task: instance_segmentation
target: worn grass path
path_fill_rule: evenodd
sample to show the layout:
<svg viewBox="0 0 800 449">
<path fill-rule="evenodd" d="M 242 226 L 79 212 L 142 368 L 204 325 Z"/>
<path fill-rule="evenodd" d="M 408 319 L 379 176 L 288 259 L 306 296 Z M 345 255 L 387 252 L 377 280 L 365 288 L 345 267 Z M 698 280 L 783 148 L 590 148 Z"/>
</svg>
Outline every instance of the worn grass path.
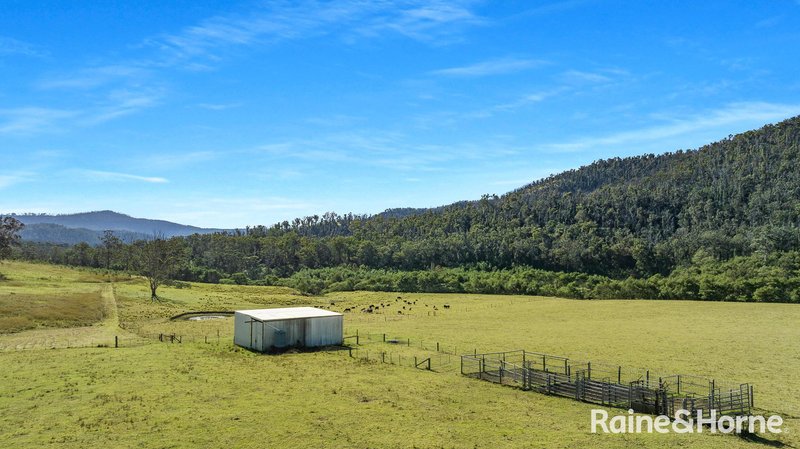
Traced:
<svg viewBox="0 0 800 449">
<path fill-rule="evenodd" d="M 105 319 L 93 325 L 69 328 L 50 328 L 29 330 L 11 334 L 0 334 L 0 351 L 30 350 L 78 347 L 88 347 L 102 345 L 113 345 L 115 335 L 129 342 L 137 337 L 119 327 L 119 316 L 115 293 L 115 287 L 113 283 L 107 283 L 100 287 L 106 315 Z"/>
</svg>

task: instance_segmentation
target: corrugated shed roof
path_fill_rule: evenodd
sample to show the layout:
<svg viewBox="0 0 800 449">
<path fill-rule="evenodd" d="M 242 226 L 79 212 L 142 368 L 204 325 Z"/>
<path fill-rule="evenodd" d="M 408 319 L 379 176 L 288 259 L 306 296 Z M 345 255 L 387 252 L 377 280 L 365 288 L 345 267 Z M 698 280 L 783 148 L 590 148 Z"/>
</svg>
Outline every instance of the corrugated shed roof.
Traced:
<svg viewBox="0 0 800 449">
<path fill-rule="evenodd" d="M 322 309 L 311 307 L 292 307 L 290 308 L 256 309 L 250 310 L 239 310 L 235 312 L 250 316 L 260 321 L 272 321 L 292 319 L 309 318 L 335 316 L 340 316 L 343 314 Z"/>
</svg>

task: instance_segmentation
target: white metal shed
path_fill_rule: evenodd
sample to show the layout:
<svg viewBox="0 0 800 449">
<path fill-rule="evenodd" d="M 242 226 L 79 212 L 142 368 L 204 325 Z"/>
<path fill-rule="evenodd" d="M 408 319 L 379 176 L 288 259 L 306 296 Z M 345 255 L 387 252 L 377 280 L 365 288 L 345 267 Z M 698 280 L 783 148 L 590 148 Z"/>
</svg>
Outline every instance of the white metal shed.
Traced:
<svg viewBox="0 0 800 449">
<path fill-rule="evenodd" d="M 289 308 L 259 309 L 235 311 L 234 330 L 234 344 L 257 351 L 264 352 L 277 348 L 296 347 L 315 347 L 331 345 L 340 345 L 343 341 L 343 314 L 313 307 L 293 307 Z"/>
</svg>

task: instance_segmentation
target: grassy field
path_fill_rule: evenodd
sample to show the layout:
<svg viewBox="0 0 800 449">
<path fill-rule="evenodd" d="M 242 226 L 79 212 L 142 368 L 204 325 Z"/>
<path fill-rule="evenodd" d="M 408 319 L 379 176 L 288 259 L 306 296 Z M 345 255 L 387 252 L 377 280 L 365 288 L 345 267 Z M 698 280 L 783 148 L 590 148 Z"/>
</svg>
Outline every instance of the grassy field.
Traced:
<svg viewBox="0 0 800 449">
<path fill-rule="evenodd" d="M 792 305 L 663 301 L 579 301 L 533 297 L 415 294 L 341 293 L 309 298 L 283 288 L 192 284 L 190 288 L 163 288 L 163 302 L 151 304 L 144 281 L 119 277 L 109 284 L 101 274 L 44 265 L 4 263 L 0 269 L 10 280 L 0 282 L 0 303 L 22 317 L 27 305 L 15 310 L 13 297 L 48 296 L 54 305 L 76 293 L 102 296 L 106 313 L 90 327 L 54 328 L 43 322 L 34 329 L 0 335 L 0 414 L 0 446 L 5 447 L 417 447 L 421 448 L 614 447 L 763 447 L 730 435 L 598 435 L 589 433 L 590 404 L 516 390 L 462 377 L 457 369 L 433 372 L 348 358 L 347 351 L 259 355 L 233 347 L 231 319 L 204 322 L 170 321 L 169 317 L 185 311 L 267 307 L 292 304 L 356 310 L 345 314 L 346 334 L 385 334 L 412 339 L 412 347 L 390 349 L 406 355 L 429 356 L 435 343 L 458 352 L 525 349 L 675 373 L 705 374 L 721 379 L 754 383 L 758 412 L 779 413 L 785 417 L 784 435 L 767 437 L 777 445 L 800 447 L 800 325 L 800 308 Z M 56 346 L 60 332 L 84 332 L 93 338 L 72 341 L 77 346 L 121 335 L 122 348 L 36 349 Z M 182 344 L 161 343 L 149 337 L 162 332 L 186 336 Z M 359 312 L 364 306 L 382 304 L 377 314 Z M 365 350 L 384 351 L 383 343 L 364 345 Z"/>
</svg>

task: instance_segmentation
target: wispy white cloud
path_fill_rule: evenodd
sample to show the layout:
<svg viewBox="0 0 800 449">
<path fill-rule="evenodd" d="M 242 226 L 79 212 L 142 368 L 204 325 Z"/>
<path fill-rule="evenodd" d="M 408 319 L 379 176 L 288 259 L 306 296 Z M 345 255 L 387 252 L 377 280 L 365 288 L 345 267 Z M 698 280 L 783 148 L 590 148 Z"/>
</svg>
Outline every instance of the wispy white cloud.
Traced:
<svg viewBox="0 0 800 449">
<path fill-rule="evenodd" d="M 220 153 L 213 151 L 194 151 L 192 152 L 174 153 L 158 154 L 147 157 L 144 165 L 151 167 L 156 167 L 162 169 L 181 167 L 202 162 L 206 162 L 216 159 Z"/>
<path fill-rule="evenodd" d="M 548 99 L 562 94 L 570 90 L 564 86 L 560 86 L 547 90 L 525 94 L 514 100 L 508 102 L 497 104 L 481 110 L 474 111 L 467 116 L 471 118 L 487 118 L 501 112 L 508 112 L 534 104 L 542 102 Z"/>
<path fill-rule="evenodd" d="M 604 68 L 594 72 L 590 72 L 572 69 L 562 72 L 554 76 L 554 83 L 550 86 L 536 91 L 523 93 L 515 98 L 510 99 L 470 111 L 460 111 L 440 112 L 418 116 L 415 120 L 419 127 L 426 129 L 443 125 L 453 125 L 462 120 L 485 119 L 503 113 L 510 112 L 546 101 L 557 97 L 580 92 L 585 89 L 594 89 L 612 85 L 622 79 L 630 79 L 631 75 L 628 71 L 618 68 Z"/>
<path fill-rule="evenodd" d="M 779 24 L 783 20 L 785 16 L 781 15 L 777 15 L 779 16 L 774 16 L 763 19 L 756 22 L 755 25 L 756 28 L 770 28 L 775 26 Z"/>
<path fill-rule="evenodd" d="M 437 75 L 456 77 L 478 77 L 513 73 L 538 67 L 547 64 L 546 61 L 534 59 L 504 58 L 499 59 L 494 59 L 469 65 L 436 70 L 430 73 Z"/>
<path fill-rule="evenodd" d="M 52 129 L 57 126 L 65 120 L 73 118 L 79 114 L 75 111 L 60 109 L 30 106 L 10 109 L 0 109 L 0 134 L 30 134 L 38 132 L 45 129 Z"/>
<path fill-rule="evenodd" d="M 408 0 L 401 2 L 365 2 L 357 0 L 344 1 L 325 3 L 310 1 L 283 3 L 271 3 L 246 13 L 216 16 L 185 28 L 179 32 L 148 39 L 144 44 L 159 50 L 162 54 L 150 62 L 154 65 L 166 65 L 185 64 L 198 58 L 216 60 L 225 50 L 230 48 L 331 35 L 337 36 L 346 41 L 367 37 L 373 38 L 387 34 L 401 35 L 412 39 L 439 44 L 460 31 L 463 27 L 480 23 L 481 19 L 472 13 L 465 2 Z"/>
<path fill-rule="evenodd" d="M 417 40 L 437 45 L 444 45 L 461 40 L 457 36 L 465 27 L 485 24 L 486 20 L 475 15 L 468 7 L 468 2 L 433 0 L 435 1 L 409 1 L 399 6 L 391 3 L 384 4 L 361 23 L 356 25 L 355 30 L 358 34 L 370 37 L 392 32 Z"/>
<path fill-rule="evenodd" d="M 162 95 L 160 91 L 149 90 L 145 91 L 116 90 L 109 93 L 106 98 L 92 105 L 86 106 L 82 109 L 62 109 L 34 106 L 6 109 L 0 109 L 0 135 L 31 135 L 64 130 L 76 126 L 90 126 L 102 123 L 152 107 L 158 104 Z"/>
<path fill-rule="evenodd" d="M 0 173 L 0 190 L 20 183 L 26 182 L 31 180 L 34 174 L 27 172 L 15 172 L 11 173 L 5 172 L 7 173 Z"/>
<path fill-rule="evenodd" d="M 101 181 L 137 181 L 149 183 L 165 183 L 169 182 L 166 178 L 160 177 L 141 176 L 132 174 L 106 171 L 90 170 L 77 170 L 77 173 L 88 178 Z"/>
<path fill-rule="evenodd" d="M 698 132 L 724 128 L 728 129 L 736 124 L 751 127 L 782 120 L 800 114 L 800 104 L 782 104 L 762 102 L 745 102 L 743 103 L 732 103 L 721 108 L 684 118 L 674 119 L 665 116 L 660 118 L 664 123 L 639 129 L 615 133 L 605 136 L 583 138 L 562 143 L 554 143 L 540 147 L 546 151 L 563 152 L 583 151 L 587 149 L 665 141 L 671 138 Z M 665 151 L 676 148 L 664 148 Z"/>
<path fill-rule="evenodd" d="M 0 36 L 0 56 L 13 55 L 19 55 L 31 57 L 43 57 L 47 56 L 47 53 L 39 47 L 33 44 L 15 39 L 7 37 Z"/>
<path fill-rule="evenodd" d="M 85 102 L 71 110 L 40 106 L 28 106 L 15 109 L 0 110 L 0 134 L 44 132 L 55 129 L 55 124 L 91 126 L 129 115 L 160 104 L 166 95 L 166 90 L 159 86 L 160 72 L 177 67 L 187 70 L 211 70 L 230 52 L 237 48 L 324 36 L 333 36 L 344 41 L 388 35 L 398 35 L 439 45 L 468 26 L 474 25 L 482 21 L 469 9 L 469 3 L 457 0 L 445 1 L 406 0 L 402 2 L 365 2 L 358 0 L 324 3 L 309 0 L 297 2 L 280 2 L 263 4 L 244 13 L 223 15 L 210 18 L 176 32 L 153 37 L 138 46 L 139 56 L 84 68 L 62 74 L 52 74 L 33 83 L 40 90 L 62 89 L 92 92 L 93 98 L 104 97 L 104 101 Z M 33 56 L 41 54 L 34 46 L 12 39 L 0 37 L 0 54 L 19 53 Z M 198 107 L 213 110 L 223 110 L 239 107 L 240 103 L 199 103 Z"/>
<path fill-rule="evenodd" d="M 479 160 L 510 156 L 519 153 L 519 149 L 509 145 L 501 139 L 488 141 L 453 144 L 422 144 L 409 142 L 407 136 L 399 133 L 376 133 L 338 133 L 321 136 L 313 139 L 301 139 L 263 145 L 251 150 L 252 154 L 266 154 L 273 158 L 296 159 L 311 161 L 317 164 L 344 163 L 381 168 L 398 171 L 439 171 L 452 169 L 452 162 L 468 160 Z"/>
<path fill-rule="evenodd" d="M 365 117 L 343 114 L 336 114 L 328 116 L 312 117 L 305 120 L 309 123 L 316 126 L 333 127 L 341 127 L 354 125 L 354 124 L 365 121 Z"/>
<path fill-rule="evenodd" d="M 150 71 L 135 65 L 115 64 L 103 66 L 86 68 L 73 73 L 66 74 L 52 75 L 38 82 L 38 87 L 42 89 L 90 89 L 116 82 L 133 80 L 137 83 L 141 83 L 142 79 L 148 75 Z"/>
<path fill-rule="evenodd" d="M 570 70 L 563 73 L 561 77 L 563 81 L 573 83 L 603 83 L 611 81 L 611 79 L 608 75 L 595 72 L 589 72 L 577 70 Z"/>
<path fill-rule="evenodd" d="M 132 91 L 124 89 L 122 90 L 112 91 L 104 103 L 84 113 L 80 123 L 84 125 L 94 125 L 109 121 L 120 117 L 136 113 L 142 110 L 155 106 L 159 103 L 160 99 L 163 94 L 161 92 L 149 90 L 145 91 Z"/>
<path fill-rule="evenodd" d="M 201 103 L 197 104 L 197 107 L 204 109 L 215 111 L 220 111 L 232 109 L 240 107 L 244 104 L 240 102 L 236 102 L 234 103 Z"/>
<path fill-rule="evenodd" d="M 536 16 L 553 14 L 569 10 L 592 2 L 592 0 L 562 0 L 564 1 L 559 1 L 541 4 L 537 4 L 533 7 L 519 14 L 510 17 L 510 19 L 521 19 Z"/>
</svg>

